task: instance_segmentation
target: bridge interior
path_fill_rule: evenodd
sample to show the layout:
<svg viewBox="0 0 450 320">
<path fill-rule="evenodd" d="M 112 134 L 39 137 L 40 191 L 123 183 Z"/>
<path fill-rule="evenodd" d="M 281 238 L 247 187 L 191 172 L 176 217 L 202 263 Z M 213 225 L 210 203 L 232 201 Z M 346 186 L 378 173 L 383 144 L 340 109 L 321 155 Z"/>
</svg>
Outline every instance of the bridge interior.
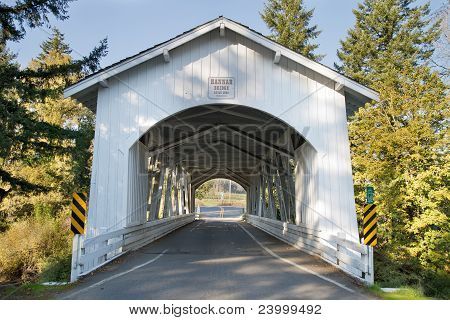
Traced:
<svg viewBox="0 0 450 320">
<path fill-rule="evenodd" d="M 191 108 L 176 114 L 155 125 L 141 137 L 139 150 L 144 153 L 148 164 L 147 221 L 193 212 L 195 208 L 195 190 L 203 183 L 214 178 L 227 178 L 239 183 L 247 192 L 247 213 L 289 222 L 295 223 L 295 150 L 307 142 L 298 132 L 278 119 L 259 110 L 237 105 L 207 105 Z"/>
</svg>

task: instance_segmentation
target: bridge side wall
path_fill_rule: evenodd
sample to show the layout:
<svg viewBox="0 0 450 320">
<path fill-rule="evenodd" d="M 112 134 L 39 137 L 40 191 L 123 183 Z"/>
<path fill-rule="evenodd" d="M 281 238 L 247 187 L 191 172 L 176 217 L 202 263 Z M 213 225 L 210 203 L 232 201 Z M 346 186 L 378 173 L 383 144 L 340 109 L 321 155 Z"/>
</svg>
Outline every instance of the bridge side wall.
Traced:
<svg viewBox="0 0 450 320">
<path fill-rule="evenodd" d="M 108 80 L 109 88 L 98 88 L 97 117 L 88 224 L 88 236 L 98 235 L 110 228 L 121 228 L 127 225 L 132 194 L 128 188 L 130 182 L 139 171 L 130 167 L 130 151 L 140 136 L 155 124 L 167 117 L 193 106 L 218 103 L 244 105 L 269 113 L 290 125 L 306 138 L 309 144 L 301 149 L 298 159 L 313 166 L 310 178 L 315 187 L 309 191 L 311 212 L 319 213 L 320 224 L 330 232 L 344 231 L 356 239 L 358 235 L 354 200 L 344 94 L 334 90 L 334 82 L 284 57 L 275 65 L 273 61 L 273 52 L 229 30 L 224 37 L 219 37 L 219 31 L 215 30 L 188 43 L 170 51 L 170 62 L 166 63 L 162 57 L 155 58 Z M 208 94 L 208 80 L 210 76 L 223 77 L 234 77 L 236 85 L 235 99 L 209 99 Z M 317 221 L 307 215 L 304 221 Z"/>
</svg>

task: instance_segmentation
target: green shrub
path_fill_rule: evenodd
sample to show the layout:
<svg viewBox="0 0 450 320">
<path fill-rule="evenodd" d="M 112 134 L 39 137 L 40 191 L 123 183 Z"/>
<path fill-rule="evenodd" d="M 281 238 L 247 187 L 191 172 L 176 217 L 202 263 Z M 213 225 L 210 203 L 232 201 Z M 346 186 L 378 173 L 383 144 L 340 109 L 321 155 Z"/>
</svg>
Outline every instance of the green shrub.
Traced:
<svg viewBox="0 0 450 320">
<path fill-rule="evenodd" d="M 407 288 L 415 292 L 420 296 L 423 295 L 427 297 L 442 299 L 450 299 L 450 275 L 446 270 L 436 271 L 425 269 L 417 260 L 412 257 L 406 256 L 391 257 L 378 251 L 374 256 L 375 276 L 375 281 L 380 287 Z M 405 298 L 407 296 L 404 290 L 400 296 Z M 410 294 L 411 298 L 414 295 Z"/>
<path fill-rule="evenodd" d="M 58 257 L 51 258 L 46 264 L 39 279 L 43 282 L 51 281 L 64 282 L 70 280 L 71 264 L 71 254 L 65 254 Z"/>
<path fill-rule="evenodd" d="M 424 279 L 422 286 L 423 286 L 425 295 L 438 298 L 447 300 L 450 299 L 450 276 L 447 272 L 444 271 L 440 272 L 429 272 L 425 274 Z"/>
<path fill-rule="evenodd" d="M 30 218 L 13 223 L 7 231 L 0 235 L 0 276 L 1 280 L 17 280 L 15 279 L 27 280 L 36 279 L 43 272 L 47 280 L 61 280 L 62 275 L 67 275 L 67 267 L 63 266 L 69 261 L 71 252 L 71 243 L 66 219 L 61 217 L 54 218 L 44 217 L 38 218 Z M 56 272 L 55 276 L 51 275 L 52 271 Z"/>
</svg>

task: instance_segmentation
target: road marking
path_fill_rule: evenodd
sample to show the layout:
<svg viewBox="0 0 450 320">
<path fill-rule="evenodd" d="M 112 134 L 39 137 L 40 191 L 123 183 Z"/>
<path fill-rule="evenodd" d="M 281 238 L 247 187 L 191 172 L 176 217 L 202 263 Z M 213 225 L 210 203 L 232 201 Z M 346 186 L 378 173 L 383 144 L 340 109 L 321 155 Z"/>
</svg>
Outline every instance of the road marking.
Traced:
<svg viewBox="0 0 450 320">
<path fill-rule="evenodd" d="M 191 232 L 196 229 L 202 224 L 205 223 L 203 221 L 199 221 L 194 227 L 189 230 L 189 232 Z"/>
<path fill-rule="evenodd" d="M 100 281 L 96 283 L 85 288 L 75 292 L 69 295 L 64 297 L 63 299 L 70 299 L 74 296 L 87 291 L 90 289 L 97 287 L 109 281 L 117 278 L 134 271 L 138 269 L 154 262 L 160 258 L 162 256 L 169 250 L 167 249 L 154 258 L 144 263 L 134 267 L 128 270 L 114 275 Z"/>
<path fill-rule="evenodd" d="M 301 270 L 312 274 L 339 287 L 352 293 L 356 292 L 352 289 L 340 283 L 335 281 L 312 270 L 303 266 L 297 264 L 289 260 L 278 255 L 268 248 L 266 247 L 253 236 L 255 235 L 252 234 L 247 230 L 240 224 L 238 224 L 241 229 L 245 232 L 262 248 L 272 256 Z"/>
</svg>

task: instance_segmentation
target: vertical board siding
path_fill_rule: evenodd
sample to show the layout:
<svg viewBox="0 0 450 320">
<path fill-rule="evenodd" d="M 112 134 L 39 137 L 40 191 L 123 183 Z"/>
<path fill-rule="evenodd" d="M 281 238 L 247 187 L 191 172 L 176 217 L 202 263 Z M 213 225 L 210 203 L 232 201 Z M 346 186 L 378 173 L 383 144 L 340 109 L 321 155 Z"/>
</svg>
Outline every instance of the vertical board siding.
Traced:
<svg viewBox="0 0 450 320">
<path fill-rule="evenodd" d="M 148 182 L 147 166 L 146 147 L 139 141 L 131 147 L 129 151 L 128 174 L 128 202 L 126 220 L 126 226 L 131 226 L 141 224 L 146 221 L 147 202 Z"/>
<path fill-rule="evenodd" d="M 243 105 L 271 113 L 297 130 L 309 142 L 302 147 L 302 160 L 305 167 L 302 171 L 305 186 L 302 190 L 302 221 L 311 226 L 335 233 L 343 231 L 353 238 L 358 238 L 354 200 L 347 126 L 345 110 L 345 97 L 334 90 L 334 82 L 283 56 L 278 64 L 273 63 L 274 52 L 227 29 L 225 37 L 220 37 L 217 29 L 170 51 L 170 62 L 166 63 L 160 56 L 122 73 L 109 80 L 109 88 L 100 88 L 98 96 L 94 156 L 90 196 L 89 237 L 98 234 L 107 229 L 124 227 L 128 210 L 138 210 L 146 197 L 146 190 L 141 185 L 149 185 L 144 179 L 145 174 L 137 175 L 143 162 L 144 153 L 138 151 L 143 147 L 136 143 L 140 136 L 155 124 L 174 113 L 193 106 L 219 103 Z M 210 76 L 231 77 L 235 78 L 235 99 L 208 99 L 208 80 Z M 141 211 L 136 219 L 127 223 L 139 223 Z M 253 193 L 254 186 L 248 188 Z M 248 204 L 253 209 L 255 204 Z"/>
</svg>

